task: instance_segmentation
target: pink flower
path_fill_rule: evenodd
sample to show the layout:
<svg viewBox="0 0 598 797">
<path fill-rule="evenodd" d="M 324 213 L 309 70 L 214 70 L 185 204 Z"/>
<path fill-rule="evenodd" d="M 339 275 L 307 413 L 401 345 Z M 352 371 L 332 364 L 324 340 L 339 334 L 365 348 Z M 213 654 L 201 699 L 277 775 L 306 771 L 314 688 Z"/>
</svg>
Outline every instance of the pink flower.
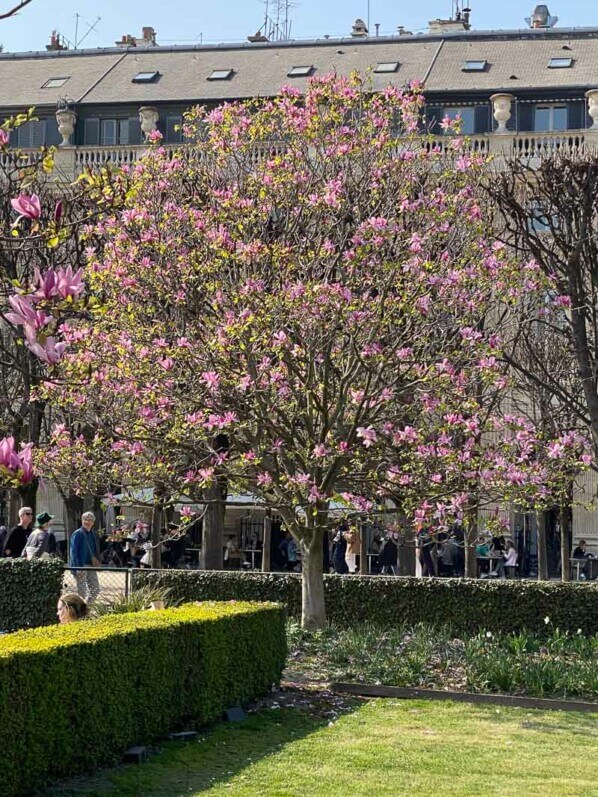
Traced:
<svg viewBox="0 0 598 797">
<path fill-rule="evenodd" d="M 208 387 L 209 391 L 215 391 L 218 389 L 220 382 L 220 378 L 216 372 L 212 371 L 202 372 L 201 377 Z"/>
<path fill-rule="evenodd" d="M 5 319 L 15 326 L 31 327 L 34 331 L 45 327 L 51 318 L 43 312 L 35 309 L 32 304 L 33 300 L 33 296 L 26 296 L 17 295 L 9 297 L 9 302 L 14 312 L 5 313 Z"/>
<path fill-rule="evenodd" d="M 263 472 L 257 475 L 257 483 L 259 486 L 266 487 L 270 486 L 272 483 L 272 477 L 267 472 Z"/>
<path fill-rule="evenodd" d="M 50 365 L 58 363 L 62 357 L 67 346 L 65 342 L 56 342 L 55 338 L 51 336 L 41 342 L 27 340 L 26 344 L 30 351 L 40 359 Z"/>
<path fill-rule="evenodd" d="M 328 448 L 324 444 L 320 443 L 315 446 L 313 452 L 314 457 L 321 458 L 326 457 L 330 453 Z"/>
<path fill-rule="evenodd" d="M 83 280 L 83 270 L 81 267 L 75 274 L 69 265 L 66 269 L 59 269 L 56 273 L 56 281 L 58 294 L 64 299 L 71 297 L 75 299 L 79 298 L 84 293 L 85 287 Z"/>
<path fill-rule="evenodd" d="M 377 435 L 376 431 L 371 426 L 366 427 L 358 427 L 356 431 L 357 431 L 357 436 L 364 441 L 363 445 L 367 448 L 371 447 L 377 440 Z"/>
<path fill-rule="evenodd" d="M 9 142 L 9 137 L 8 133 L 4 130 L 0 128 L 0 147 L 4 147 L 8 146 Z"/>
<path fill-rule="evenodd" d="M 179 515 L 183 518 L 190 518 L 195 514 L 192 509 L 188 506 L 184 506 L 181 510 Z"/>
<path fill-rule="evenodd" d="M 39 196 L 35 194 L 29 196 L 22 194 L 15 199 L 11 199 L 11 204 L 14 210 L 19 214 L 19 218 L 23 218 L 23 217 L 35 220 L 39 219 L 41 215 L 41 206 Z"/>
</svg>

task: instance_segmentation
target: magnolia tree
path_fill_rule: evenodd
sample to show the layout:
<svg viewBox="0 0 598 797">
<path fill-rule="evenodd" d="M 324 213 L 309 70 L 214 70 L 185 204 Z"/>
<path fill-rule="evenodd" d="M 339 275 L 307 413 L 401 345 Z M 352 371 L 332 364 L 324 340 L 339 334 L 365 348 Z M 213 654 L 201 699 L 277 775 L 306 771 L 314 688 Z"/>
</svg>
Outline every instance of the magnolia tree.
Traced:
<svg viewBox="0 0 598 797">
<path fill-rule="evenodd" d="M 220 490 L 225 483 L 250 492 L 279 514 L 299 543 L 302 557 L 303 625 L 315 629 L 325 622 L 322 569 L 323 539 L 331 524 L 330 505 L 332 498 L 363 514 L 390 502 L 420 526 L 462 518 L 488 492 L 507 498 L 514 485 L 543 500 L 551 488 L 548 446 L 525 422 L 502 411 L 510 382 L 499 366 L 500 325 L 517 319 L 513 310 L 523 292 L 543 289 L 535 265 L 512 262 L 505 248 L 488 239 L 490 214 L 475 190 L 483 159 L 459 149 L 448 159 L 416 137 L 422 101 L 418 91 L 370 94 L 357 77 L 313 79 L 304 97 L 287 87 L 275 101 L 231 105 L 191 115 L 185 132 L 195 141 L 171 159 L 159 145 L 131 170 L 122 212 L 108 213 L 87 234 L 87 313 L 82 319 L 56 312 L 54 351 L 58 360 L 46 392 L 54 406 L 96 429 L 93 436 L 75 435 L 65 425 L 54 429 L 54 446 L 43 454 L 43 466 L 87 490 L 111 483 L 156 487 L 161 498 L 177 492 Z M 577 440 L 562 444 L 564 455 L 577 463 L 583 443 Z"/>
</svg>

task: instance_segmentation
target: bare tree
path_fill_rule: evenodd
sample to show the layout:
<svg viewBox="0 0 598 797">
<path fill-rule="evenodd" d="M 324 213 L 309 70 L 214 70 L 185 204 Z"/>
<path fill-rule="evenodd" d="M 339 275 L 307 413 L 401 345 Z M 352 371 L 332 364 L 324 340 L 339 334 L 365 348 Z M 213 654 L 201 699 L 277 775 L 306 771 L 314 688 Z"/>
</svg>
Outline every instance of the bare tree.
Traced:
<svg viewBox="0 0 598 797">
<path fill-rule="evenodd" d="M 18 4 L 11 9 L 5 12 L 0 14 L 0 20 L 6 19 L 16 15 L 21 10 L 32 2 L 32 0 L 22 0 Z"/>
</svg>

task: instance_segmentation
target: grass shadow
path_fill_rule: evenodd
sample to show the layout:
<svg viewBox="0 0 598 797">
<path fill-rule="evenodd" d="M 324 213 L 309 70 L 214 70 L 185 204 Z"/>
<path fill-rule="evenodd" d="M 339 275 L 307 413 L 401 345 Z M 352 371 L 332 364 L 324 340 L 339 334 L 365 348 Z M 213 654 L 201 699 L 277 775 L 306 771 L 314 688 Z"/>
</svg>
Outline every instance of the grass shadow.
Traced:
<svg viewBox="0 0 598 797">
<path fill-rule="evenodd" d="M 304 690 L 288 690 L 257 704 L 244 721 L 236 723 L 218 723 L 202 730 L 194 742 L 167 742 L 144 764 L 124 765 L 85 777 L 79 777 L 44 789 L 43 797 L 148 797 L 163 795 L 178 797 L 200 794 L 239 775 L 255 763 L 282 750 L 285 746 L 308 736 L 326 726 L 342 714 L 350 713 L 364 704 L 365 700 L 340 698 L 329 693 Z"/>
</svg>

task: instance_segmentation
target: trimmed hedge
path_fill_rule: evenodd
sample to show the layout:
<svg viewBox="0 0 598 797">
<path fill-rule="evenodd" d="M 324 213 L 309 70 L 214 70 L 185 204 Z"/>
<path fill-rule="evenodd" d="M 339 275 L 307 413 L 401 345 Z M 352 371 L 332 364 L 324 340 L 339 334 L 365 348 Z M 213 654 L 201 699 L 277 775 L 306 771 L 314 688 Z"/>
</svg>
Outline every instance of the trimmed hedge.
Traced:
<svg viewBox="0 0 598 797">
<path fill-rule="evenodd" d="M 0 562 L 0 631 L 11 631 L 56 623 L 56 608 L 62 585 L 64 564 L 61 560 L 36 561 L 32 560 L 2 558 Z"/>
<path fill-rule="evenodd" d="M 523 630 L 539 632 L 547 628 L 545 618 L 549 618 L 549 626 L 576 633 L 579 628 L 585 635 L 598 633 L 598 584 L 508 580 L 503 581 L 452 579 L 419 579 L 411 577 L 351 576 L 325 575 L 324 579 L 327 615 L 329 622 L 345 627 L 366 623 L 389 627 L 405 623 L 449 624 L 456 632 L 473 633 L 483 630 L 509 632 Z M 207 571 L 170 571 L 135 573 L 135 584 L 150 583 L 172 588 L 175 598 L 186 600 L 275 600 L 284 604 L 292 617 L 299 617 L 301 612 L 301 576 L 291 574 L 272 574 Z"/>
<path fill-rule="evenodd" d="M 281 606 L 269 605 L 209 603 L 157 611 L 115 615 L 49 628 L 17 632 L 0 640 L 0 727 L 4 729 L 0 789 L 3 797 L 28 794 L 53 780 L 102 767 L 117 761 L 128 746 L 151 742 L 176 727 L 208 723 L 220 717 L 226 708 L 265 693 L 280 680 L 286 657 L 285 612 Z"/>
</svg>

